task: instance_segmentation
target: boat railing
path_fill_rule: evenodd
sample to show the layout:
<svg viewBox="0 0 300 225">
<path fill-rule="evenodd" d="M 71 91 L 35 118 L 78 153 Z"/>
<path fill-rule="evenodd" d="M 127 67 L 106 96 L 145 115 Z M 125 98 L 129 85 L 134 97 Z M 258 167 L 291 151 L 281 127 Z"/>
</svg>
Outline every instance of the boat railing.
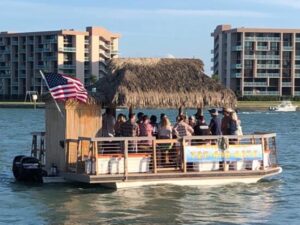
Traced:
<svg viewBox="0 0 300 225">
<path fill-rule="evenodd" d="M 193 136 L 176 139 L 157 139 L 154 137 L 98 137 L 94 138 L 84 137 L 80 137 L 77 139 L 66 139 L 66 145 L 67 155 L 66 172 L 102 176 L 122 176 L 128 180 L 128 176 L 141 174 L 156 175 L 163 173 L 192 173 L 220 171 L 229 172 L 252 170 L 264 170 L 267 168 L 278 166 L 275 134 L 271 133 L 265 134 L 259 133 L 256 134 L 240 136 Z"/>
<path fill-rule="evenodd" d="M 40 161 L 42 165 L 45 165 L 45 151 L 46 153 L 45 146 L 45 132 L 33 132 L 31 133 L 32 137 L 31 154 L 32 157 L 36 158 Z"/>
</svg>

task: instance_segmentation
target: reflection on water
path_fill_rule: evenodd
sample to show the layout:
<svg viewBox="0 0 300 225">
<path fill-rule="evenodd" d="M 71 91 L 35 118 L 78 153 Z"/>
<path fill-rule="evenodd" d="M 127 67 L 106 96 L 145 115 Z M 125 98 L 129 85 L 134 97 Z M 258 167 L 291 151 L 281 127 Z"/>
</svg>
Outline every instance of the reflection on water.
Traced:
<svg viewBox="0 0 300 225">
<path fill-rule="evenodd" d="M 0 123 L 4 130 L 0 134 L 1 145 L 0 154 L 0 224 L 149 224 L 293 224 L 297 224 L 300 218 L 298 210 L 300 177 L 299 176 L 300 163 L 298 155 L 298 140 L 300 125 L 300 113 L 291 113 L 287 114 L 279 113 L 240 113 L 243 129 L 247 134 L 255 130 L 266 131 L 273 131 L 278 133 L 279 158 L 284 170 L 283 174 L 271 180 L 249 185 L 242 184 L 213 187 L 184 187 L 164 185 L 161 186 L 119 190 L 115 191 L 97 186 L 74 184 L 54 184 L 39 186 L 24 185 L 15 182 L 11 173 L 11 164 L 13 157 L 17 154 L 27 154 L 31 142 L 29 133 L 33 130 L 43 130 L 43 110 L 0 110 Z M 165 111 L 172 119 L 178 111 Z M 159 112 L 152 110 L 148 114 L 155 114 L 159 116 Z"/>
</svg>

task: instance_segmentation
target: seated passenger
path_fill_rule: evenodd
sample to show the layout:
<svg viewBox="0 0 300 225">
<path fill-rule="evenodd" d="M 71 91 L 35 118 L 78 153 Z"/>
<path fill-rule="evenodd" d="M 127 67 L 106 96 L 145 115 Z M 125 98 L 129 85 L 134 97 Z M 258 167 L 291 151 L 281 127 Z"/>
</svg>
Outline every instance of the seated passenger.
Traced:
<svg viewBox="0 0 300 225">
<path fill-rule="evenodd" d="M 140 131 L 139 136 L 143 137 L 152 136 L 153 128 L 151 124 L 150 123 L 149 117 L 146 115 L 144 115 L 142 119 L 142 123 L 139 124 L 139 129 Z"/>
</svg>

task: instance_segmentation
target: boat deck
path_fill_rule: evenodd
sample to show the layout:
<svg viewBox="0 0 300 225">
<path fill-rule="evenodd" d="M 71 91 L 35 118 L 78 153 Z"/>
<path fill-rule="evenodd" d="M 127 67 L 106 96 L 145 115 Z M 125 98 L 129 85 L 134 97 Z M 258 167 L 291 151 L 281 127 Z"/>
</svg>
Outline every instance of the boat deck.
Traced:
<svg viewBox="0 0 300 225">
<path fill-rule="evenodd" d="M 155 174 L 149 173 L 137 173 L 129 174 L 126 178 L 123 174 L 105 175 L 91 175 L 83 174 L 67 173 L 63 173 L 63 177 L 67 180 L 79 182 L 95 184 L 97 183 L 102 184 L 106 183 L 127 182 L 140 181 L 138 182 L 151 181 L 165 181 L 165 183 L 170 183 L 166 180 L 177 179 L 189 180 L 194 179 L 201 179 L 205 180 L 210 179 L 226 178 L 228 179 L 251 178 L 260 179 L 264 177 L 271 176 L 277 174 L 281 172 L 280 166 L 275 168 L 270 168 L 263 170 L 254 171 L 250 170 L 240 171 L 216 171 L 194 172 L 189 172 L 185 173 L 170 171 L 166 171 Z"/>
</svg>

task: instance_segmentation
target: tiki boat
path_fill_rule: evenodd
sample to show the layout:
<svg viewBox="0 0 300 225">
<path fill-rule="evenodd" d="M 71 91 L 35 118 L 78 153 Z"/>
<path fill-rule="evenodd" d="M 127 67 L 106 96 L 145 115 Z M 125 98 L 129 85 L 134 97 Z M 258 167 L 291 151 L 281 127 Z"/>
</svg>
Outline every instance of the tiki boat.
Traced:
<svg viewBox="0 0 300 225">
<path fill-rule="evenodd" d="M 157 139 L 153 137 L 102 137 L 102 109 L 108 107 L 112 109 L 125 106 L 130 112 L 135 108 L 179 109 L 188 108 L 195 108 L 199 114 L 204 107 L 234 107 L 236 103 L 235 94 L 203 74 L 203 65 L 201 61 L 196 59 L 114 59 L 109 63 L 110 75 L 99 80 L 95 87 L 97 91 L 86 104 L 71 100 L 60 104 L 64 114 L 64 120 L 60 115 L 52 101 L 46 103 L 46 131 L 40 133 L 36 132 L 33 136 L 33 152 L 42 162 L 45 155 L 45 170 L 51 175 L 57 175 L 66 181 L 99 184 L 117 188 L 162 184 L 187 185 L 217 185 L 237 182 L 250 183 L 280 173 L 282 169 L 278 166 L 275 133 L 257 133 L 241 136 L 193 136 L 176 139 Z M 44 180 L 50 179 L 46 176 Z"/>
</svg>

